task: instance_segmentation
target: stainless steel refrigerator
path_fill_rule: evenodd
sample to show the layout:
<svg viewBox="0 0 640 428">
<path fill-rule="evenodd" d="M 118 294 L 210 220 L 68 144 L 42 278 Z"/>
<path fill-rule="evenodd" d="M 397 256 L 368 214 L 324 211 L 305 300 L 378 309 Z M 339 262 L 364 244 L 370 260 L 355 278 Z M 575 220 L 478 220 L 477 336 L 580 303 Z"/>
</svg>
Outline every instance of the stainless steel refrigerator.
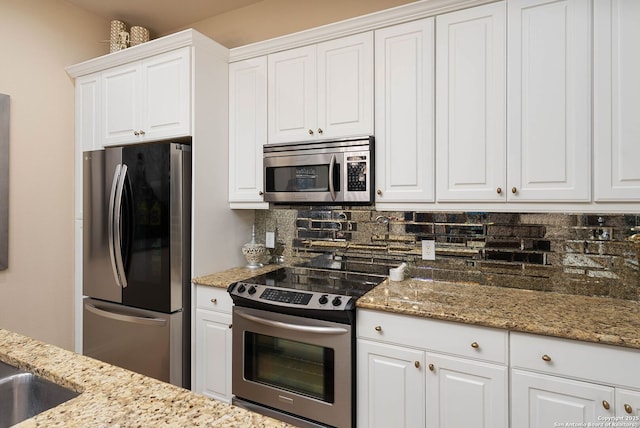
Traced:
<svg viewBox="0 0 640 428">
<path fill-rule="evenodd" d="M 190 286 L 191 152 L 189 143 L 161 142 L 114 147 L 84 153 L 83 162 L 83 351 L 85 355 L 190 389 Z"/>
</svg>

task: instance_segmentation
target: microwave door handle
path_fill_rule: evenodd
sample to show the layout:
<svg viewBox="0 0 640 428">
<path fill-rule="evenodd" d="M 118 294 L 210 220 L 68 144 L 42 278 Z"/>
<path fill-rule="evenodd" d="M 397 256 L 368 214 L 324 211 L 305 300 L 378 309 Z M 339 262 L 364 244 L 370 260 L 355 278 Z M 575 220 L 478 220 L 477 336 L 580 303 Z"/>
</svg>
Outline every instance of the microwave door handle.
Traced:
<svg viewBox="0 0 640 428">
<path fill-rule="evenodd" d="M 118 187 L 116 191 L 115 206 L 113 213 L 114 215 L 114 228 L 113 232 L 115 252 L 114 250 L 115 260 L 119 274 L 120 282 L 123 289 L 128 285 L 125 273 L 122 252 L 121 225 L 122 217 L 121 207 L 122 209 L 123 192 L 127 170 L 127 165 L 123 164 L 121 170 Z"/>
<path fill-rule="evenodd" d="M 115 257 L 115 249 L 114 218 L 115 201 L 122 167 L 121 164 L 117 164 L 115 170 L 109 198 L 108 219 L 108 236 L 109 252 L 112 270 L 118 287 L 122 287 Z"/>
<path fill-rule="evenodd" d="M 344 328 L 329 327 L 309 326 L 288 323 L 270 320 L 259 317 L 238 311 L 235 311 L 235 315 L 253 322 L 270 327 L 299 332 L 319 334 L 330 335 L 339 335 L 348 333 L 348 330 Z"/>
<path fill-rule="evenodd" d="M 329 190 L 332 200 L 334 200 L 335 202 L 336 197 L 333 176 L 334 178 L 334 170 L 336 161 L 336 157 L 335 154 L 333 154 L 330 161 L 329 168 Z"/>
</svg>

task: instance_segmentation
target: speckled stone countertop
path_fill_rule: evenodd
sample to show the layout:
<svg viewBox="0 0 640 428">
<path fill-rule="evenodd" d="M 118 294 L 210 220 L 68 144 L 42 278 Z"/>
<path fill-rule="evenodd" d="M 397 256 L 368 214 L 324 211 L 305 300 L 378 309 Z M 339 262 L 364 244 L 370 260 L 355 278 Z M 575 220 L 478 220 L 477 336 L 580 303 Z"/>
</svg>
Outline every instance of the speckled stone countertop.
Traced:
<svg viewBox="0 0 640 428">
<path fill-rule="evenodd" d="M 592 297 L 489 286 L 408 279 L 400 282 L 385 281 L 358 300 L 357 307 L 408 315 L 452 321 L 544 335 L 622 346 L 640 349 L 640 303 L 626 300 Z"/>
<path fill-rule="evenodd" d="M 0 329 L 0 361 L 29 371 L 81 393 L 79 396 L 16 425 L 20 427 L 98 427 L 103 428 L 146 427 L 252 427 L 292 427 L 286 423 L 247 411 L 238 407 L 220 402 L 175 386 L 123 369 L 14 333 Z"/>
<path fill-rule="evenodd" d="M 409 279 L 398 282 L 393 282 L 388 279 L 358 300 L 357 307 L 415 316 L 505 329 L 510 330 L 628 347 L 640 349 L 640 302 L 608 298 L 593 297 L 480 285 L 469 283 L 455 283 Z M 194 279 L 193 283 L 225 288 L 233 282 L 277 269 L 280 265 L 267 265 L 261 269 L 236 268 Z"/>
</svg>

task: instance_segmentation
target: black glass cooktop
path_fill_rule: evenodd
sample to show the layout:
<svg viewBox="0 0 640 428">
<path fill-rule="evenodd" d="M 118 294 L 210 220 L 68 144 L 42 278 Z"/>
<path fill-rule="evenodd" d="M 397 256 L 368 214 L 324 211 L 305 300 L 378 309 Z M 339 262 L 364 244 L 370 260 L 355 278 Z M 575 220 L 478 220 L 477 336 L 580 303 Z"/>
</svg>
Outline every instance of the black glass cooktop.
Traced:
<svg viewBox="0 0 640 428">
<path fill-rule="evenodd" d="M 243 281 L 243 283 L 294 290 L 335 295 L 358 297 L 362 296 L 384 280 L 384 276 L 324 269 L 315 269 L 302 266 L 298 267 L 284 267 L 274 271 L 256 276 Z"/>
</svg>

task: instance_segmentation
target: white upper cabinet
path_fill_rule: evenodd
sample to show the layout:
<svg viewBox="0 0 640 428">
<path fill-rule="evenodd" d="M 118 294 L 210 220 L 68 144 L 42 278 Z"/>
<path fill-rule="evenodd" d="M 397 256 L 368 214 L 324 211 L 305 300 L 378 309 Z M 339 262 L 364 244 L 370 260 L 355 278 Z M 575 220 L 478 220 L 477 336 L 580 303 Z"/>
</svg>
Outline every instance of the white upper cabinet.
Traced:
<svg viewBox="0 0 640 428">
<path fill-rule="evenodd" d="M 594 145 L 595 201 L 640 201 L 640 24 L 640 3 L 636 0 L 596 0 L 594 4 Z"/>
<path fill-rule="evenodd" d="M 268 208 L 268 203 L 263 202 L 263 153 L 262 149 L 267 140 L 267 57 L 262 57 L 236 62 L 229 65 L 229 201 L 232 208 Z"/>
<path fill-rule="evenodd" d="M 102 110 L 104 119 L 102 141 L 103 145 L 109 145 L 150 141 L 190 135 L 190 99 L 191 84 L 190 71 L 190 48 L 184 48 L 162 54 L 140 61 L 106 70 L 102 74 Z"/>
<path fill-rule="evenodd" d="M 373 34 L 368 32 L 313 45 L 275 53 L 268 56 L 268 141 L 272 143 L 344 137 L 356 135 L 369 135 L 373 133 Z"/>
<path fill-rule="evenodd" d="M 508 4 L 507 100 L 508 180 L 507 199 L 511 201 L 590 201 L 591 161 L 591 0 L 510 0 Z"/>
<path fill-rule="evenodd" d="M 504 201 L 506 197 L 506 95 L 506 10 L 505 1 L 436 16 L 436 177 L 438 201 Z"/>
<path fill-rule="evenodd" d="M 434 18 L 427 18 L 375 31 L 375 85 L 376 187 L 376 204 L 412 202 L 432 202 L 434 198 L 434 65 Z"/>
</svg>

